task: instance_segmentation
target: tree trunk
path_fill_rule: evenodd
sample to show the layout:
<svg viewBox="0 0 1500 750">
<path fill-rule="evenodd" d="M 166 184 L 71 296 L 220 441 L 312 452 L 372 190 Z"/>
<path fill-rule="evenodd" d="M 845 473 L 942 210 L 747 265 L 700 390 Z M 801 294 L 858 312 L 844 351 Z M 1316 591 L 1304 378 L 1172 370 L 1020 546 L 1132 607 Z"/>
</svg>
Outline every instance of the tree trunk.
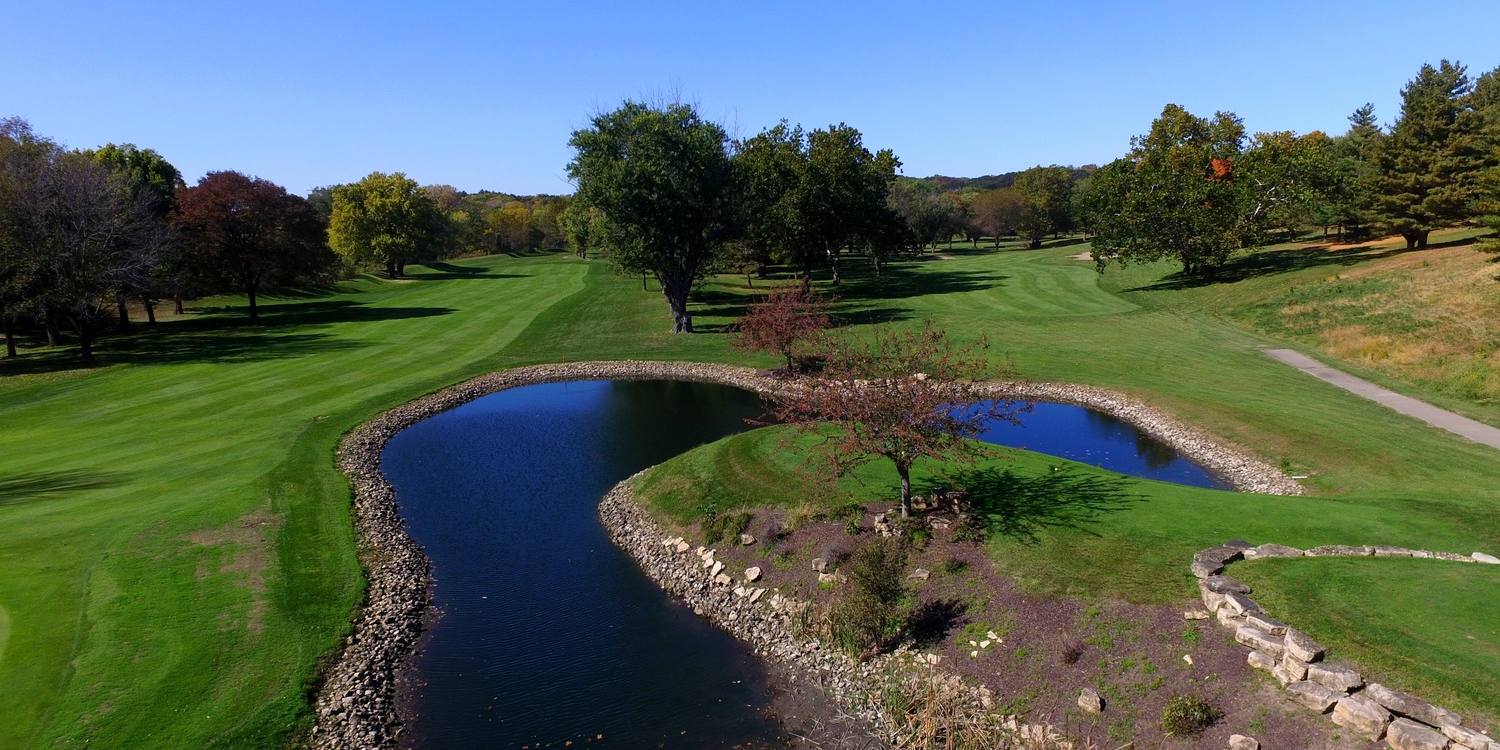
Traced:
<svg viewBox="0 0 1500 750">
<path fill-rule="evenodd" d="M 840 256 L 838 253 L 830 252 L 832 283 L 837 286 L 841 281 Z"/>
<path fill-rule="evenodd" d="M 249 318 L 252 323 L 258 322 L 257 293 L 256 286 L 252 285 L 246 288 L 249 308 Z"/>
<path fill-rule="evenodd" d="M 157 323 L 154 311 L 154 300 L 147 298 L 142 298 L 143 306 L 147 315 L 148 325 L 154 325 Z"/>
<path fill-rule="evenodd" d="M 48 346 L 58 346 L 60 343 L 60 325 L 56 313 L 49 307 L 45 313 L 44 326 L 47 338 Z"/>
<path fill-rule="evenodd" d="M 753 289 L 753 278 L 751 273 L 747 272 L 746 275 L 747 283 L 747 287 Z"/>
<path fill-rule="evenodd" d="M 174 313 L 179 316 L 184 315 L 183 301 L 180 293 L 174 295 L 173 301 L 174 303 Z"/>
<path fill-rule="evenodd" d="M 394 280 L 397 276 L 396 265 L 394 260 L 389 258 L 385 260 L 386 271 L 388 278 Z"/>
<path fill-rule="evenodd" d="M 131 329 L 131 324 L 126 303 L 124 297 L 118 297 L 116 302 L 121 332 L 125 333 L 129 333 Z"/>
<path fill-rule="evenodd" d="M 911 509 L 911 485 L 909 467 L 903 465 L 898 463 L 897 468 L 901 484 L 901 494 L 900 509 L 902 518 L 909 518 Z"/>
<path fill-rule="evenodd" d="M 648 291 L 647 278 L 648 280 L 647 273 L 643 271 L 642 274 L 642 285 L 643 291 Z"/>
<path fill-rule="evenodd" d="M 405 269 L 406 263 L 403 261 L 398 261 L 396 265 L 396 271 L 397 277 L 405 277 Z"/>
<path fill-rule="evenodd" d="M 3 334 L 6 350 L 6 358 L 12 358 L 18 356 L 14 333 L 13 322 L 5 312 L 3 304 L 0 304 L 0 329 L 3 329 Z"/>
<path fill-rule="evenodd" d="M 94 357 L 92 347 L 92 332 L 87 320 L 81 320 L 76 327 L 79 335 L 80 345 L 80 356 L 83 361 L 88 362 L 94 361 Z"/>
<path fill-rule="evenodd" d="M 691 284 L 677 284 L 664 279 L 659 279 L 661 282 L 662 292 L 668 303 L 673 320 L 673 333 L 693 333 L 692 319 L 687 310 L 687 298 Z"/>
<path fill-rule="evenodd" d="M 993 247 L 997 249 L 1000 247 L 1000 238 L 999 234 L 996 234 L 993 239 Z"/>
</svg>

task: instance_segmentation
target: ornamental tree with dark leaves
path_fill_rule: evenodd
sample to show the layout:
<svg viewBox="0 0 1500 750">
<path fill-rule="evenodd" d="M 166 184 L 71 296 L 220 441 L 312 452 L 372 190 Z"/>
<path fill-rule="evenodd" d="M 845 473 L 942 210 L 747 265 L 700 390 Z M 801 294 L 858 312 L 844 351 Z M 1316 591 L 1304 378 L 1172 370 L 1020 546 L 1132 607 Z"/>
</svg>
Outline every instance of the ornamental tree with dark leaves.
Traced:
<svg viewBox="0 0 1500 750">
<path fill-rule="evenodd" d="M 797 283 L 771 291 L 761 302 L 755 304 L 737 323 L 738 332 L 734 340 L 734 347 L 741 351 L 777 354 L 785 358 L 787 376 L 794 374 L 796 356 L 808 353 L 821 341 L 825 332 L 831 325 L 827 302 L 815 292 Z"/>
<path fill-rule="evenodd" d="M 247 295 L 250 321 L 258 321 L 257 294 L 266 287 L 292 283 L 307 276 L 320 274 L 337 260 L 327 246 L 325 222 L 309 202 L 272 182 L 231 171 L 209 172 L 197 185 L 177 192 L 173 222 L 182 234 L 195 275 L 214 286 L 236 289 Z"/>
<path fill-rule="evenodd" d="M 785 390 L 775 401 L 770 413 L 779 421 L 796 426 L 790 438 L 814 437 L 804 468 L 808 476 L 830 488 L 853 468 L 881 458 L 891 461 L 899 475 L 901 515 L 907 517 L 911 508 L 911 469 L 918 460 L 966 464 L 993 453 L 991 448 L 975 440 L 996 420 L 1018 423 L 1020 414 L 1029 410 L 1031 405 L 995 397 L 988 385 L 989 380 L 1014 374 L 993 365 L 984 353 L 989 346 L 984 339 L 959 347 L 928 322 L 919 330 L 900 330 L 886 326 L 875 327 L 868 337 L 850 336 L 831 342 L 826 349 L 826 361 L 819 375 Z"/>
</svg>

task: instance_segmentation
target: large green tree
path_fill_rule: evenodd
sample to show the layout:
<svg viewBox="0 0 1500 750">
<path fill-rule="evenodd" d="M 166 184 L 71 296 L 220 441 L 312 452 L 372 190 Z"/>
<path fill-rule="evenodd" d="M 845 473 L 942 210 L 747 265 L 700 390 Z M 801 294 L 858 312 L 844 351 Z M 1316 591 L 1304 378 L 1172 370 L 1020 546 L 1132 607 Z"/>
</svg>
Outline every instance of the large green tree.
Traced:
<svg viewBox="0 0 1500 750">
<path fill-rule="evenodd" d="M 1048 167 L 1037 166 L 1026 170 L 1017 175 L 1013 187 L 1022 201 L 1022 208 L 1017 227 L 1032 249 L 1040 248 L 1043 240 L 1048 234 L 1055 234 L 1070 229 L 1072 222 L 1072 182 L 1070 170 L 1055 165 Z"/>
<path fill-rule="evenodd" d="M 888 197 L 901 162 L 888 148 L 871 153 L 863 144 L 862 135 L 856 128 L 841 124 L 810 132 L 808 136 L 808 171 L 800 197 L 799 211 L 810 220 L 807 233 L 814 248 L 822 249 L 836 285 L 841 279 L 840 258 L 847 249 L 868 249 L 873 242 L 888 248 L 891 224 Z"/>
<path fill-rule="evenodd" d="M 1444 60 L 1436 67 L 1426 64 L 1403 90 L 1401 113 L 1389 135 L 1380 142 L 1369 187 L 1377 217 L 1388 229 L 1405 237 L 1408 248 L 1426 248 L 1430 231 L 1467 217 L 1478 194 L 1478 179 L 1486 160 L 1482 129 L 1483 119 L 1469 106 L 1470 80 L 1462 64 Z"/>
<path fill-rule="evenodd" d="M 407 264 L 440 258 L 446 250 L 451 236 L 447 229 L 445 216 L 425 191 L 413 180 L 398 172 L 389 174 L 374 172 L 358 182 L 333 188 L 328 231 L 328 246 L 351 263 L 376 262 L 383 265 L 389 278 L 396 278 L 402 275 Z"/>
<path fill-rule="evenodd" d="M 1095 172 L 1084 209 L 1095 233 L 1092 253 L 1101 271 L 1108 262 L 1148 262 L 1171 257 L 1180 262 L 1186 275 L 1212 274 L 1234 251 L 1246 245 L 1244 208 L 1233 165 L 1243 150 L 1245 131 L 1239 119 L 1231 113 L 1218 112 L 1211 120 L 1199 117 L 1174 104 L 1166 106 L 1147 134 L 1133 139 L 1130 153 Z"/>
<path fill-rule="evenodd" d="M 600 219 L 592 229 L 614 263 L 628 274 L 650 274 L 656 278 L 671 312 L 673 332 L 686 333 L 694 330 L 687 305 L 692 288 L 711 268 L 736 230 L 736 203 L 740 194 L 725 132 L 720 125 L 702 119 L 692 106 L 680 103 L 658 106 L 627 100 L 618 109 L 593 116 L 590 127 L 573 132 L 569 143 L 575 153 L 566 170 L 576 185 L 575 206 L 597 208 Z"/>
<path fill-rule="evenodd" d="M 142 149 L 130 143 L 119 145 L 112 143 L 86 153 L 124 178 L 134 198 L 147 204 L 151 212 L 158 220 L 165 221 L 172 208 L 173 198 L 184 182 L 179 170 L 153 149 Z M 134 297 L 140 300 L 151 323 L 155 323 L 155 302 L 169 295 L 180 302 L 186 286 L 188 270 L 179 246 L 168 243 L 162 247 L 155 266 L 137 279 L 135 285 L 121 288 L 117 306 L 121 326 L 128 331 L 130 323 L 125 304 L 125 297 Z"/>
</svg>

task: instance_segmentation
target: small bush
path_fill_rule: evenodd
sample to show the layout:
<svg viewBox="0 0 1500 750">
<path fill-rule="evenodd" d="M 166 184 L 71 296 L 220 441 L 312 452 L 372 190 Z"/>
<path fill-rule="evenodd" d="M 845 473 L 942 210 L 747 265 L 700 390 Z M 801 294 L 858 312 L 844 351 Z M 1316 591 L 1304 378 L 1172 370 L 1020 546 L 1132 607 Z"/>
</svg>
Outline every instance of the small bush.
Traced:
<svg viewBox="0 0 1500 750">
<path fill-rule="evenodd" d="M 861 528 L 857 519 L 850 519 L 845 523 L 844 530 L 847 535 L 856 536 L 861 533 Z"/>
<path fill-rule="evenodd" d="M 1085 645 L 1083 641 L 1075 636 L 1070 636 L 1060 640 L 1060 654 L 1063 664 L 1070 665 L 1075 664 L 1080 660 L 1083 653 Z"/>
<path fill-rule="evenodd" d="M 951 529 L 950 541 L 961 543 L 983 543 L 986 539 L 986 533 L 983 525 L 977 516 L 970 514 L 961 514 Z"/>
<path fill-rule="evenodd" d="M 961 572 L 968 567 L 968 562 L 954 555 L 949 555 L 940 563 L 940 569 L 947 574 L 956 574 Z"/>
<path fill-rule="evenodd" d="M 1161 724 L 1163 730 L 1170 735 L 1182 737 L 1197 735 L 1215 723 L 1219 717 L 1219 712 L 1212 706 L 1198 696 L 1187 694 L 1180 694 L 1170 698 L 1163 713 Z"/>
<path fill-rule="evenodd" d="M 715 544 L 727 538 L 734 539 L 747 530 L 751 519 L 750 513 L 738 512 L 739 513 L 714 514 L 705 519 L 702 523 L 702 532 L 705 546 Z"/>
<path fill-rule="evenodd" d="M 842 572 L 848 577 L 848 585 L 838 589 L 838 594 L 828 611 L 828 627 L 831 640 L 851 655 L 862 658 L 875 655 L 898 639 L 903 621 L 901 602 L 906 594 L 904 579 L 908 550 L 901 538 L 876 538 L 855 550 Z"/>
</svg>

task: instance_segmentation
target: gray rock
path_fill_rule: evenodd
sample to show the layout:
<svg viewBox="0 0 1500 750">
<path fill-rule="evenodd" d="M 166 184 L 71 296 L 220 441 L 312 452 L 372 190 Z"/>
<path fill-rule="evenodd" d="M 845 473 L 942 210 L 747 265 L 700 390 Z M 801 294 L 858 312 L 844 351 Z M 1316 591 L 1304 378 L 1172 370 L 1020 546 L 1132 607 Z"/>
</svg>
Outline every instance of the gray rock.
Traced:
<svg viewBox="0 0 1500 750">
<path fill-rule="evenodd" d="M 1359 733 L 1373 740 L 1378 740 L 1382 738 L 1391 719 L 1390 713 L 1378 703 L 1362 695 L 1347 695 L 1340 699 L 1334 709 L 1332 719 L 1334 723 Z"/>
<path fill-rule="evenodd" d="M 1195 554 L 1194 560 L 1200 562 L 1214 563 L 1222 565 L 1243 559 L 1243 550 L 1226 546 L 1218 546 L 1202 550 Z"/>
<path fill-rule="evenodd" d="M 1247 611 L 1245 614 L 1247 624 L 1257 627 L 1275 636 L 1282 636 L 1286 634 L 1289 629 L 1287 625 L 1268 616 L 1264 612 L 1254 611 Z"/>
<path fill-rule="evenodd" d="M 1364 689 L 1364 695 L 1377 702 L 1392 712 L 1414 719 L 1433 726 L 1440 726 L 1444 723 L 1462 724 L 1461 716 L 1408 694 L 1377 683 L 1371 683 Z"/>
<path fill-rule="evenodd" d="M 1310 663 L 1320 661 L 1326 653 L 1326 648 L 1303 633 L 1289 628 L 1284 635 L 1284 642 L 1288 653 L 1304 662 Z"/>
<path fill-rule="evenodd" d="M 1253 600 L 1242 594 L 1230 593 L 1224 595 L 1225 599 L 1225 605 L 1237 614 L 1245 614 L 1253 612 L 1260 612 L 1261 608 Z"/>
<path fill-rule="evenodd" d="M 1319 713 L 1328 713 L 1345 694 L 1310 681 L 1300 681 L 1287 684 L 1286 689 L 1288 697 L 1292 700 Z"/>
<path fill-rule="evenodd" d="M 1484 553 L 1475 551 L 1472 555 L 1472 557 L 1475 561 L 1490 564 L 1500 564 L 1500 558 Z"/>
<path fill-rule="evenodd" d="M 1247 662 L 1251 667 L 1267 671 L 1271 671 L 1278 665 L 1278 659 L 1264 652 L 1252 650 L 1247 657 Z"/>
<path fill-rule="evenodd" d="M 909 579 L 920 580 L 928 580 L 930 577 L 930 571 L 922 568 L 918 568 L 906 577 Z"/>
<path fill-rule="evenodd" d="M 1248 594 L 1252 592 L 1251 587 L 1236 579 L 1219 575 L 1208 577 L 1202 581 L 1202 585 L 1210 591 L 1221 594 L 1235 593 L 1240 594 Z"/>
<path fill-rule="evenodd" d="M 1458 745 L 1473 750 L 1500 750 L 1500 743 L 1476 730 L 1470 729 L 1453 722 L 1446 722 L 1441 725 L 1441 730 L 1445 736 Z"/>
<path fill-rule="evenodd" d="M 1309 669 L 1308 679 L 1313 682 L 1338 691 L 1347 692 L 1361 687 L 1364 683 L 1361 675 L 1356 671 L 1340 665 L 1320 664 L 1310 664 Z"/>
<path fill-rule="evenodd" d="M 1433 553 L 1428 550 L 1415 550 L 1411 552 L 1411 557 L 1427 559 L 1433 557 Z"/>
<path fill-rule="evenodd" d="M 739 538 L 742 546 L 751 546 L 755 544 L 757 540 L 755 536 L 747 533 L 742 533 Z"/>
<path fill-rule="evenodd" d="M 1260 744 L 1256 739 L 1238 734 L 1232 734 L 1229 739 L 1228 746 L 1229 750 L 1259 750 Z"/>
<path fill-rule="evenodd" d="M 836 573 L 821 572 L 818 579 L 820 583 L 829 583 L 834 582 L 838 579 Z"/>
<path fill-rule="evenodd" d="M 1225 542 L 1222 546 L 1231 548 L 1242 551 L 1253 549 L 1255 545 L 1253 545 L 1247 541 L 1240 539 L 1232 539 Z"/>
<path fill-rule="evenodd" d="M 1474 557 L 1448 552 L 1434 552 L 1432 556 L 1436 559 L 1457 562 L 1475 562 Z"/>
<path fill-rule="evenodd" d="M 1211 613 L 1219 610 L 1224 604 L 1224 595 L 1216 593 L 1202 586 L 1200 581 L 1200 594 L 1205 607 Z"/>
<path fill-rule="evenodd" d="M 1096 690 L 1090 687 L 1085 687 L 1080 692 L 1078 703 L 1079 707 L 1085 711 L 1091 713 L 1100 713 L 1103 709 L 1103 700 Z"/>
<path fill-rule="evenodd" d="M 1304 551 L 1296 548 L 1277 544 L 1264 544 L 1254 548 L 1256 558 L 1300 557 L 1304 555 Z"/>
<path fill-rule="evenodd" d="M 1211 576 L 1216 575 L 1223 571 L 1223 565 L 1219 563 L 1205 562 L 1195 560 L 1191 566 L 1191 570 L 1195 577 L 1202 579 Z"/>
<path fill-rule="evenodd" d="M 1331 545 L 1324 545 L 1306 550 L 1305 555 L 1314 557 L 1327 556 L 1369 556 L 1374 554 L 1374 548 L 1369 546 Z"/>
<path fill-rule="evenodd" d="M 825 572 L 827 563 L 825 558 L 817 557 L 819 558 L 813 558 L 812 563 L 812 567 L 814 571 L 821 573 Z"/>
<path fill-rule="evenodd" d="M 1412 557 L 1412 551 L 1406 548 L 1381 545 L 1374 546 L 1374 555 L 1378 557 Z"/>
<path fill-rule="evenodd" d="M 1291 681 L 1293 682 L 1306 680 L 1309 666 L 1307 662 L 1297 658 L 1289 653 L 1283 655 L 1280 664 L 1291 677 Z"/>
<path fill-rule="evenodd" d="M 1247 625 L 1238 628 L 1235 633 L 1236 641 L 1257 651 L 1265 653 L 1278 660 L 1285 654 L 1285 648 L 1282 640 L 1271 635 L 1260 629 Z"/>
<path fill-rule="evenodd" d="M 1278 661 L 1273 667 L 1271 671 L 1272 676 L 1284 687 L 1301 679 L 1285 666 L 1284 662 Z"/>
<path fill-rule="evenodd" d="M 1184 619 L 1192 621 L 1209 619 L 1211 615 L 1204 609 L 1191 608 L 1184 611 Z"/>
<path fill-rule="evenodd" d="M 1397 718 L 1388 726 L 1386 738 L 1389 746 L 1397 750 L 1447 750 L 1450 744 L 1448 738 L 1429 727 L 1405 718 Z"/>
<path fill-rule="evenodd" d="M 752 582 L 758 581 L 762 576 L 762 571 L 760 567 L 749 567 L 744 572 L 744 576 L 747 581 Z"/>
<path fill-rule="evenodd" d="M 1216 615 L 1221 626 L 1232 629 L 1236 629 L 1246 624 L 1244 617 L 1235 613 L 1233 610 L 1227 607 L 1222 607 L 1217 611 Z"/>
</svg>

